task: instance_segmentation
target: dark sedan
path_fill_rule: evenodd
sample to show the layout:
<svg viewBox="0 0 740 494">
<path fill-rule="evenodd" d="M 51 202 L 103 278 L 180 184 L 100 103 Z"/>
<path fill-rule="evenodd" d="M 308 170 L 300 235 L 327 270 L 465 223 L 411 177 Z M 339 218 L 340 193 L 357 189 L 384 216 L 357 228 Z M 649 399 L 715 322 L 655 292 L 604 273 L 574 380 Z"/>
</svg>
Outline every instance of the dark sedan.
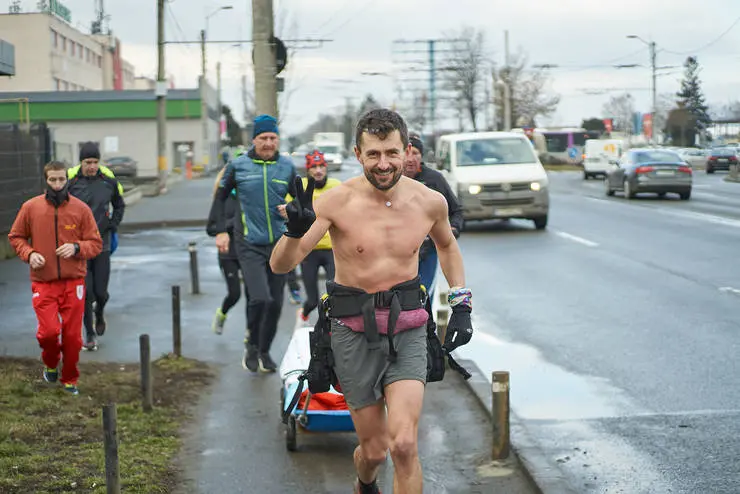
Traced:
<svg viewBox="0 0 740 494">
<path fill-rule="evenodd" d="M 663 198 L 668 193 L 677 193 L 682 200 L 689 200 L 691 193 L 693 180 L 691 167 L 675 152 L 663 149 L 634 149 L 629 151 L 618 161 L 611 162 L 604 181 L 606 196 L 612 196 L 617 191 L 622 191 L 625 198 L 632 199 L 639 193 L 654 193 Z"/>
<path fill-rule="evenodd" d="M 737 153 L 737 149 L 732 147 L 725 147 L 721 148 L 716 148 L 712 150 L 706 164 L 706 174 L 712 174 L 717 170 L 722 170 L 729 171 L 729 166 L 738 163 Z"/>
<path fill-rule="evenodd" d="M 112 157 L 106 160 L 104 164 L 118 177 L 128 177 L 135 178 L 137 175 L 137 162 L 131 158 L 126 156 L 119 156 L 117 157 Z"/>
</svg>

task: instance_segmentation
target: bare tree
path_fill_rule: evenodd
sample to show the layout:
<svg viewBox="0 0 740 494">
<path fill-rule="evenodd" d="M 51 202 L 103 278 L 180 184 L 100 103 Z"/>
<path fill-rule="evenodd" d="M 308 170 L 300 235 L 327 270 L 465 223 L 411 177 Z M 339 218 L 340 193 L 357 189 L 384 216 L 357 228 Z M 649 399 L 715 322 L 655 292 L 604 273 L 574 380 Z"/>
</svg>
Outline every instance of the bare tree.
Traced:
<svg viewBox="0 0 740 494">
<path fill-rule="evenodd" d="M 560 101 L 560 95 L 548 94 L 547 87 L 550 78 L 543 69 L 528 69 L 528 55 L 521 48 L 512 55 L 508 67 L 505 66 L 496 71 L 496 77 L 504 82 L 509 86 L 511 95 L 511 121 L 514 126 L 536 126 L 536 118 L 548 116 L 555 112 Z M 495 98 L 497 118 L 501 129 L 503 113 L 502 105 L 504 101 L 500 98 Z"/>
<path fill-rule="evenodd" d="M 653 119 L 653 127 L 656 132 L 664 132 L 666 128 L 666 125 L 669 113 L 672 109 L 676 108 L 676 99 L 674 93 L 664 93 L 657 96 L 655 115 Z"/>
<path fill-rule="evenodd" d="M 459 32 L 448 36 L 459 41 L 453 42 L 449 55 L 444 59 L 442 66 L 444 86 L 456 96 L 452 100 L 461 106 L 470 122 L 474 131 L 478 130 L 478 121 L 479 110 L 485 106 L 485 92 L 483 86 L 486 80 L 484 70 L 486 57 L 484 32 L 468 27 L 463 27 Z"/>
<path fill-rule="evenodd" d="M 613 119 L 613 129 L 619 131 L 627 132 L 631 135 L 634 131 L 633 120 L 633 116 L 635 112 L 633 96 L 627 92 L 623 94 L 611 97 L 609 101 L 604 105 L 603 110 L 604 116 Z"/>
</svg>

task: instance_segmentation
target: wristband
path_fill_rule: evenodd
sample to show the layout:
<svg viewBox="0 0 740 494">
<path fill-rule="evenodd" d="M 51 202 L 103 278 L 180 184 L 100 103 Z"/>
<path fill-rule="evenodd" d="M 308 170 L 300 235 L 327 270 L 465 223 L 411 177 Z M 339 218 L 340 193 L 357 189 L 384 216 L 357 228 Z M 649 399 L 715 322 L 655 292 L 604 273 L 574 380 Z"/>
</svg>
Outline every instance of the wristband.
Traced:
<svg viewBox="0 0 740 494">
<path fill-rule="evenodd" d="M 472 293 L 470 289 L 466 288 L 454 288 L 449 291 L 448 297 L 448 303 L 450 307 L 460 306 L 469 307 L 472 311 Z"/>
</svg>

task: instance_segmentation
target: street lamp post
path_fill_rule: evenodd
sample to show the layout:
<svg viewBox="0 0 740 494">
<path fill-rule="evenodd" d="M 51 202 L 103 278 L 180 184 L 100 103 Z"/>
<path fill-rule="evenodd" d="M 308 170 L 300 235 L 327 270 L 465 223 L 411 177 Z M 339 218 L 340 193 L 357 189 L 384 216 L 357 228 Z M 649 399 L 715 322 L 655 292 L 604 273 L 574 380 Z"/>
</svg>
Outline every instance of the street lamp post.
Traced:
<svg viewBox="0 0 740 494">
<path fill-rule="evenodd" d="M 205 17 L 205 28 L 200 32 L 201 50 L 201 83 L 200 87 L 201 101 L 201 118 L 203 131 L 202 136 L 203 141 L 202 146 L 203 157 L 202 164 L 205 173 L 205 168 L 209 166 L 210 157 L 208 123 L 209 119 L 207 102 L 208 100 L 207 81 L 206 76 L 207 70 L 206 47 L 206 39 L 209 19 L 220 11 L 233 9 L 233 6 L 227 5 L 218 8 Z M 220 116 L 221 109 L 220 106 L 217 110 Z"/>
<path fill-rule="evenodd" d="M 653 127 L 651 130 L 651 141 L 655 141 L 655 132 L 654 125 L 657 113 L 657 88 L 656 84 L 657 80 L 656 53 L 656 44 L 653 40 L 649 42 L 636 35 L 628 35 L 627 39 L 636 39 L 648 46 L 650 54 L 651 80 L 652 108 L 652 117 Z"/>
</svg>

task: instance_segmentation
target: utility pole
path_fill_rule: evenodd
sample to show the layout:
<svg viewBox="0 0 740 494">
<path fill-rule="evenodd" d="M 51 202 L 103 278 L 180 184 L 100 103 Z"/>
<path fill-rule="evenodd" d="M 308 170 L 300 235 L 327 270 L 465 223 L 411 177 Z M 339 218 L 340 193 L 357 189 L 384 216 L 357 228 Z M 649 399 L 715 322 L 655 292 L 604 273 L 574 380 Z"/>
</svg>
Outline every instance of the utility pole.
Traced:
<svg viewBox="0 0 740 494">
<path fill-rule="evenodd" d="M 157 0 L 157 31 L 158 65 L 156 89 L 155 91 L 157 103 L 157 137 L 159 184 L 159 191 L 165 191 L 168 175 L 167 152 L 166 117 L 166 105 L 167 83 L 165 75 L 165 36 L 164 34 L 165 0 Z"/>
<path fill-rule="evenodd" d="M 206 29 L 200 30 L 201 56 L 201 68 L 200 89 L 201 111 L 202 135 L 202 158 L 201 165 L 206 169 L 210 160 L 209 138 L 208 127 L 209 120 L 208 109 L 208 86 L 206 76 L 207 69 L 206 50 Z"/>
<path fill-rule="evenodd" d="M 254 62 L 256 114 L 268 114 L 278 119 L 276 72 L 276 63 L 273 39 L 274 35 L 273 30 L 274 21 L 273 16 L 273 5 L 272 0 L 252 0 L 252 16 L 253 20 L 252 33 L 254 52 Z"/>
<path fill-rule="evenodd" d="M 652 40 L 649 45 L 650 49 L 652 79 L 651 88 L 652 98 L 651 141 L 655 141 L 655 125 L 657 113 L 657 67 L 656 63 L 657 57 L 656 43 Z"/>
<path fill-rule="evenodd" d="M 411 96 L 406 104 L 414 105 L 415 95 L 424 91 L 428 92 L 428 121 L 432 135 L 436 135 L 438 118 L 437 113 L 437 103 L 439 99 L 437 88 L 437 71 L 446 69 L 439 66 L 438 55 L 442 53 L 454 54 L 458 52 L 453 45 L 447 48 L 439 49 L 440 44 L 451 44 L 462 40 L 447 38 L 437 38 L 439 39 L 393 40 L 393 53 L 400 56 L 397 60 L 394 56 L 393 62 L 395 67 L 394 71 L 403 74 L 426 73 L 426 77 L 404 78 L 397 78 L 399 86 L 408 85 L 408 90 Z M 405 46 L 417 46 L 421 44 L 426 45 L 423 49 L 400 49 Z M 416 84 L 424 82 L 427 86 L 426 90 Z M 421 54 L 426 54 L 425 58 L 421 59 Z M 404 100 L 403 95 L 399 95 L 399 99 Z M 458 100 L 458 95 L 454 95 L 454 99 Z M 403 56 L 410 53 L 409 57 Z"/>
</svg>

